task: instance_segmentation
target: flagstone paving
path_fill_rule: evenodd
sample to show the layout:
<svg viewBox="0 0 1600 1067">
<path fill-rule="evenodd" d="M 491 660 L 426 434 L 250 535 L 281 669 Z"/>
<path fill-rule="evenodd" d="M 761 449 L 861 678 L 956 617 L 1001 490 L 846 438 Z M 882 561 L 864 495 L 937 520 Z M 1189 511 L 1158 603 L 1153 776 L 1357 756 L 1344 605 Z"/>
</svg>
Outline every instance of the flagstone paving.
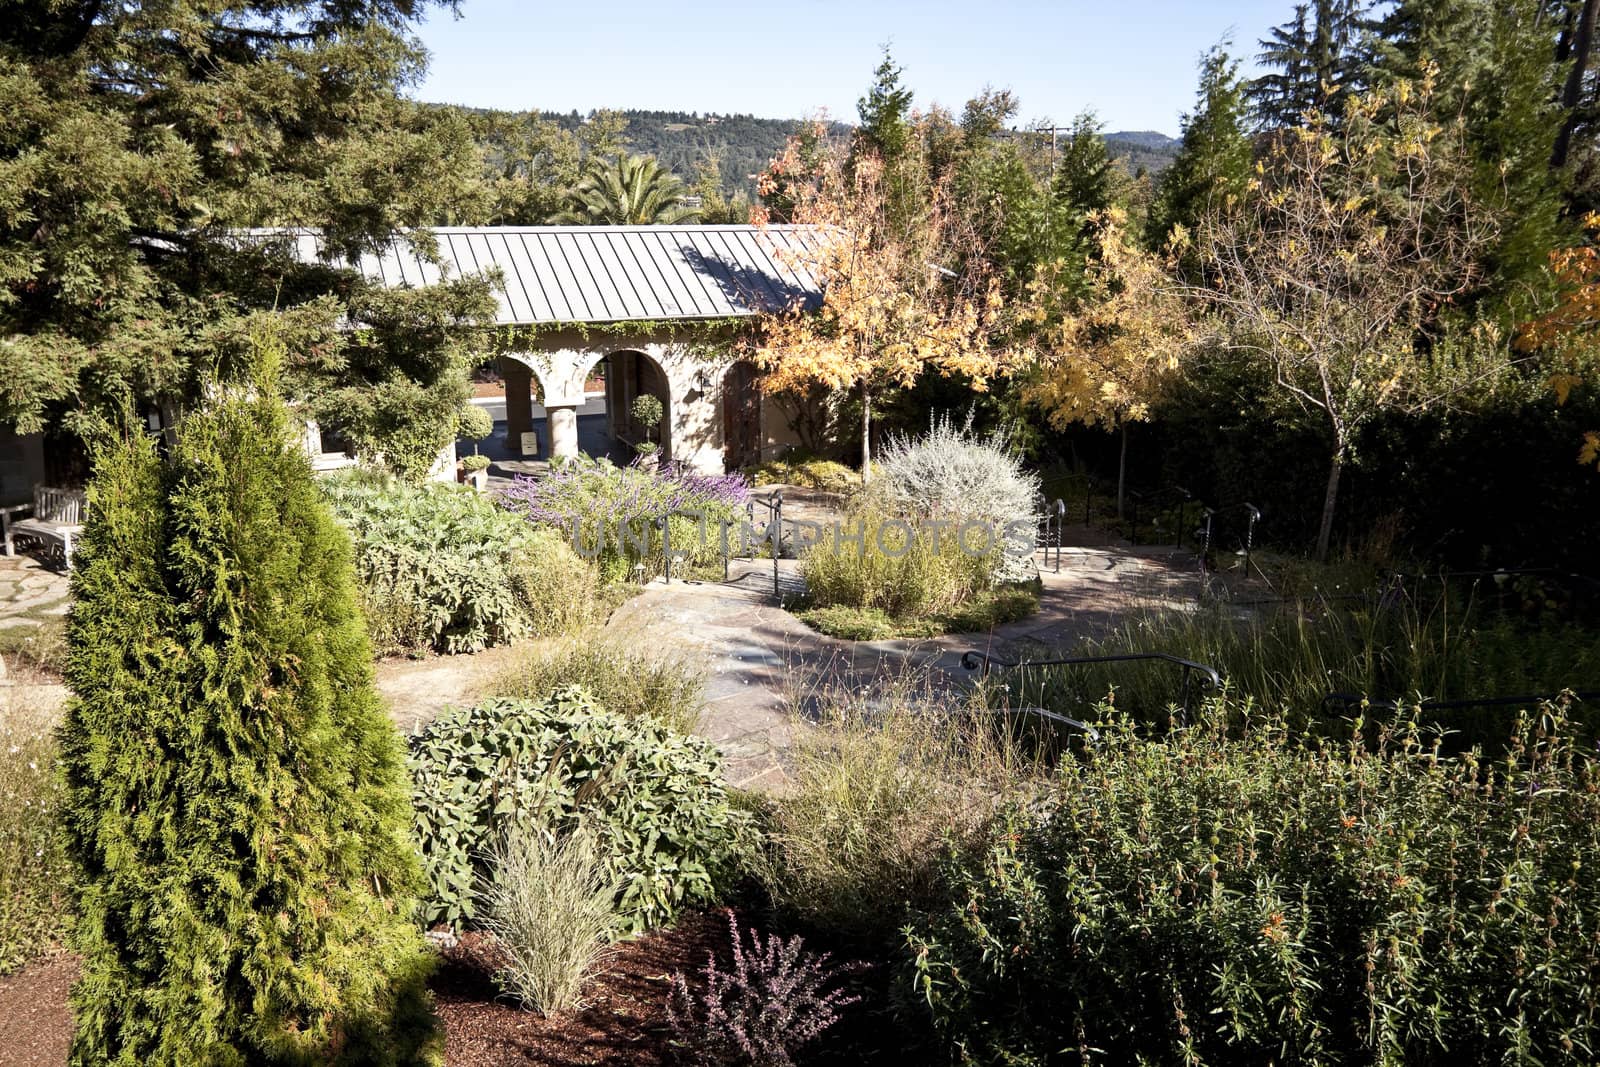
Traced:
<svg viewBox="0 0 1600 1067">
<path fill-rule="evenodd" d="M 1111 546 L 1062 549 L 1058 570 L 1054 551 L 1039 561 L 1043 590 L 1039 613 L 986 634 L 951 635 L 916 641 L 848 642 L 818 634 L 782 608 L 772 586 L 773 562 L 736 563 L 729 583 L 656 582 L 616 612 L 606 629 L 622 641 L 641 647 L 678 650 L 704 665 L 710 677 L 699 731 L 722 749 L 731 784 L 780 792 L 788 781 L 788 754 L 797 732 L 808 728 L 819 692 L 839 685 L 859 692 L 878 679 L 910 671 L 934 692 L 966 686 L 972 675 L 959 665 L 963 652 L 974 649 L 1006 659 L 1065 649 L 1088 637 L 1105 633 L 1131 612 L 1149 608 L 1185 610 L 1196 602 L 1199 576 L 1185 559 L 1163 551 Z M 801 587 L 793 561 L 779 560 L 780 592 Z"/>
</svg>

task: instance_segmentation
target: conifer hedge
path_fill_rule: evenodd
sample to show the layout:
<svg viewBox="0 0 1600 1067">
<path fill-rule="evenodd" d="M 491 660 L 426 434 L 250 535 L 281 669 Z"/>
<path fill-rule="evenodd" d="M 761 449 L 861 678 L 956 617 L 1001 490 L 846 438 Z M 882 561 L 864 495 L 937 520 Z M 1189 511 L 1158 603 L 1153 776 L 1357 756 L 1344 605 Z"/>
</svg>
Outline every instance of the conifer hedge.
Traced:
<svg viewBox="0 0 1600 1067">
<path fill-rule="evenodd" d="M 77 944 L 85 960 L 74 994 L 73 1063 L 402 1064 L 438 1062 L 440 1046 L 424 980 L 429 966 L 414 917 L 418 867 L 408 836 L 409 806 L 402 745 L 375 692 L 368 639 L 358 610 L 347 541 L 319 497 L 307 458 L 291 444 L 284 409 L 269 387 L 226 393 L 185 420 L 166 458 L 142 432 L 104 433 L 97 447 L 89 520 L 74 572 L 68 681 L 75 694 L 61 731 L 69 847 L 77 866 Z"/>
</svg>

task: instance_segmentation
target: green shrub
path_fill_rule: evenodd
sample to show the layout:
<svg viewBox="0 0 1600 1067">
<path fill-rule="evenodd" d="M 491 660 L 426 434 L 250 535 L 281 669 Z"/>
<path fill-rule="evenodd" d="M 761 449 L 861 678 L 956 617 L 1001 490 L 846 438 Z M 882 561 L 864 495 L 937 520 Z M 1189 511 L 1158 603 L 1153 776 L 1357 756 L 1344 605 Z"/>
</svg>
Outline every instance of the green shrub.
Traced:
<svg viewBox="0 0 1600 1067">
<path fill-rule="evenodd" d="M 338 517 L 353 533 L 356 545 L 356 566 L 373 643 L 380 654 L 472 653 L 532 633 L 550 633 L 587 619 L 597 581 L 594 571 L 558 536 L 534 531 L 480 494 L 461 487 L 434 483 L 418 487 L 379 473 L 349 472 L 324 480 L 324 490 Z"/>
<path fill-rule="evenodd" d="M 524 820 L 548 834 L 565 834 L 581 822 L 594 834 L 610 869 L 625 885 L 616 902 L 625 925 L 636 932 L 665 923 L 681 905 L 714 901 L 742 846 L 745 820 L 730 808 L 717 752 L 708 742 L 678 734 L 648 718 L 629 718 L 601 709 L 580 689 L 567 687 L 542 702 L 497 701 L 442 714 L 411 740 L 416 832 L 431 893 L 424 904 L 426 921 L 458 924 L 475 916 L 474 887 L 478 879 L 494 877 L 481 858 L 511 820 Z"/>
<path fill-rule="evenodd" d="M 757 486 L 779 484 L 793 485 L 835 494 L 850 493 L 860 488 L 861 477 L 859 472 L 840 462 L 818 458 L 804 453 L 798 453 L 785 458 L 761 464 L 750 469 L 750 481 Z"/>
<path fill-rule="evenodd" d="M 591 836 L 580 829 L 556 841 L 536 826 L 514 824 L 489 854 L 489 868 L 493 873 L 484 886 L 483 926 L 496 938 L 497 980 L 503 989 L 526 1007 L 546 1015 L 568 1010 L 575 1005 L 584 979 L 618 925 L 614 902 L 622 889 Z"/>
<path fill-rule="evenodd" d="M 60 824 L 61 785 L 56 773 L 56 745 L 53 733 L 54 718 L 12 703 L 0 715 L 0 975 L 8 973 L 35 957 L 60 947 L 69 925 L 67 908 L 70 871 Z"/>
<path fill-rule="evenodd" d="M 566 686 L 578 686 L 603 708 L 626 718 L 647 717 L 679 734 L 692 734 L 698 723 L 706 677 L 704 670 L 679 653 L 610 637 L 598 630 L 582 630 L 530 648 L 494 679 L 487 691 L 496 698 L 540 702 Z"/>
<path fill-rule="evenodd" d="M 1212 706 L 1192 728 L 1154 737 L 1121 721 L 1104 727 L 1102 744 L 1063 768 L 1045 795 L 995 823 L 984 848 L 950 854 L 941 892 L 947 903 L 916 920 L 907 936 L 920 993 L 941 1036 L 964 1063 L 1246 1063 L 1393 1064 L 1591 1062 L 1600 1043 L 1600 960 L 1594 949 L 1600 906 L 1600 765 L 1573 747 L 1563 709 L 1550 707 L 1520 721 L 1509 761 L 1438 758 L 1429 737 L 1407 724 L 1378 735 L 1303 744 L 1277 716 L 1233 730 L 1245 709 Z"/>
<path fill-rule="evenodd" d="M 473 473 L 485 470 L 491 465 L 490 457 L 475 453 L 464 457 L 460 461 L 461 466 L 464 471 Z"/>
<path fill-rule="evenodd" d="M 95 447 L 88 523 L 74 561 L 67 680 L 75 694 L 60 730 L 68 848 L 75 865 L 76 946 L 83 968 L 73 994 L 73 1063 L 418 1064 L 436 1062 L 440 1049 L 425 980 L 431 962 L 414 918 L 418 865 L 406 835 L 407 801 L 403 748 L 373 685 L 372 652 L 359 614 L 348 539 L 322 502 L 307 458 L 269 384 L 258 383 L 187 414 L 165 460 L 141 429 L 103 434 Z"/>
<path fill-rule="evenodd" d="M 806 594 L 797 607 L 809 610 L 800 617 L 825 632 L 844 638 L 855 632 L 886 636 L 919 637 L 954 631 L 981 631 L 1037 610 L 1036 586 L 999 585 L 996 575 L 1003 559 L 998 537 L 992 538 L 987 552 L 974 535 L 964 547 L 954 528 L 940 529 L 868 510 L 855 513 L 839 530 L 826 530 L 802 553 L 800 571 L 806 582 Z M 857 531 L 866 531 L 858 543 Z"/>
</svg>

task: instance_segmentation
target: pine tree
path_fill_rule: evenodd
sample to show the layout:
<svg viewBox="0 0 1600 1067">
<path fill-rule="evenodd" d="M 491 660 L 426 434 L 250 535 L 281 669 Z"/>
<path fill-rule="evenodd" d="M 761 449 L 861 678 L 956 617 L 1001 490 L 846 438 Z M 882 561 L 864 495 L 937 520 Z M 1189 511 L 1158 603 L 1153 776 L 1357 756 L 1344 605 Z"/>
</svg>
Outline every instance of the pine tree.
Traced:
<svg viewBox="0 0 1600 1067">
<path fill-rule="evenodd" d="M 901 83 L 902 69 L 895 63 L 889 49 L 885 45 L 882 59 L 874 73 L 874 80 L 866 95 L 859 99 L 857 109 L 860 122 L 857 133 L 860 144 L 876 152 L 890 169 L 902 160 L 910 144 L 912 131 L 910 112 L 913 92 Z"/>
<path fill-rule="evenodd" d="M 1259 63 L 1276 71 L 1251 80 L 1246 91 L 1261 128 L 1270 129 L 1300 126 L 1309 111 L 1320 111 L 1337 120 L 1350 93 L 1358 89 L 1363 36 L 1368 0 L 1313 0 L 1296 5 L 1292 20 L 1271 30 L 1268 37 L 1260 42 Z"/>
<path fill-rule="evenodd" d="M 1115 166 L 1101 132 L 1102 125 L 1092 112 L 1084 112 L 1075 118 L 1070 134 L 1062 144 L 1052 183 L 1052 191 L 1058 208 L 1081 221 L 1105 212 L 1113 203 L 1115 184 Z"/>
<path fill-rule="evenodd" d="M 418 105 L 399 91 L 422 74 L 426 53 L 408 30 L 429 5 L 425 0 L 227 0 L 120 4 L 10 0 L 0 18 L 0 336 L 0 423 L 36 432 L 81 409 L 114 410 L 129 395 L 142 404 L 184 405 L 208 372 L 247 348 L 254 311 L 293 310 L 282 325 L 295 331 L 284 385 L 302 397 L 340 388 L 337 428 L 389 455 L 423 436 L 441 447 L 468 392 L 466 359 L 410 359 L 409 338 L 420 332 L 455 345 L 494 304 L 486 284 L 457 280 L 424 300 L 381 291 L 346 272 L 295 262 L 280 249 L 240 245 L 229 231 L 258 225 L 320 228 L 335 253 L 365 252 L 400 228 L 482 220 L 491 202 L 471 125 L 459 110 Z"/>
<path fill-rule="evenodd" d="M 1150 246 L 1158 248 L 1166 243 L 1176 226 L 1192 232 L 1206 211 L 1222 207 L 1244 194 L 1250 179 L 1252 148 L 1244 127 L 1244 87 L 1238 75 L 1239 63 L 1220 46 L 1210 50 L 1202 59 L 1196 111 L 1182 119 L 1181 147 L 1172 164 L 1161 175 L 1147 230 Z"/>
<path fill-rule="evenodd" d="M 437 1062 L 438 1044 L 424 979 L 429 966 L 412 913 L 417 867 L 408 837 L 409 809 L 401 743 L 374 690 L 370 650 L 357 604 L 348 542 L 319 497 L 307 459 L 290 438 L 284 409 L 265 376 L 251 391 L 227 389 L 184 421 L 168 458 L 138 430 L 100 436 L 89 518 L 74 574 L 67 679 L 75 695 L 61 730 L 70 849 L 81 871 L 76 893 L 82 976 L 74 992 L 74 1064 L 405 1064 Z"/>
<path fill-rule="evenodd" d="M 1431 85 L 1440 117 L 1464 116 L 1464 142 L 1474 164 L 1472 190 L 1478 203 L 1504 203 L 1505 218 L 1500 239 L 1484 266 L 1497 280 L 1492 293 L 1515 306 L 1549 278 L 1545 270 L 1551 250 L 1575 243 L 1579 235 L 1561 216 L 1569 175 L 1551 164 L 1566 114 L 1558 99 L 1567 70 L 1557 57 L 1558 20 L 1546 16 L 1546 0 L 1401 0 L 1373 29 L 1367 78 L 1385 88 L 1404 82 Z"/>
</svg>

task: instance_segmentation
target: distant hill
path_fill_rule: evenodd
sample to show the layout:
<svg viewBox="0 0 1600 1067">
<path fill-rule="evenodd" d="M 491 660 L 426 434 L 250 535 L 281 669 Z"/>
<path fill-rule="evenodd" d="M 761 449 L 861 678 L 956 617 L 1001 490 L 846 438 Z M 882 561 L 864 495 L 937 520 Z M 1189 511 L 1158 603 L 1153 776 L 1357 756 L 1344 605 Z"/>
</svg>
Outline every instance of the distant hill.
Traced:
<svg viewBox="0 0 1600 1067">
<path fill-rule="evenodd" d="M 1181 142 L 1176 139 L 1155 131 L 1117 131 L 1104 134 L 1109 150 L 1114 157 L 1126 160 L 1129 171 L 1135 173 L 1142 167 L 1151 174 L 1158 173 L 1171 163 L 1176 155 Z"/>
<path fill-rule="evenodd" d="M 741 191 L 754 199 L 755 177 L 783 148 L 786 138 L 800 126 L 799 119 L 769 119 L 740 114 L 637 110 L 620 111 L 628 121 L 625 136 L 632 151 L 651 154 L 686 181 L 692 181 L 700 161 L 713 156 L 718 158 L 722 187 L 730 193 Z M 1104 135 L 1113 156 L 1126 159 L 1130 173 L 1142 166 L 1154 174 L 1170 164 L 1179 142 L 1156 131 L 1118 131 Z M 542 117 L 576 133 L 587 117 L 574 110 L 566 113 L 544 112 Z M 833 123 L 833 133 L 843 134 L 852 129 L 847 123 Z"/>
<path fill-rule="evenodd" d="M 651 154 L 684 179 L 691 182 L 701 160 L 714 156 L 718 159 L 722 185 L 729 192 L 742 191 L 754 199 L 755 177 L 782 149 L 788 136 L 800 127 L 800 119 L 765 119 L 743 114 L 626 110 L 620 112 L 628 121 L 625 136 L 632 151 Z M 585 117 L 575 112 L 564 114 L 547 113 L 544 117 L 574 131 L 582 125 Z M 835 123 L 840 132 L 848 127 Z"/>
</svg>

